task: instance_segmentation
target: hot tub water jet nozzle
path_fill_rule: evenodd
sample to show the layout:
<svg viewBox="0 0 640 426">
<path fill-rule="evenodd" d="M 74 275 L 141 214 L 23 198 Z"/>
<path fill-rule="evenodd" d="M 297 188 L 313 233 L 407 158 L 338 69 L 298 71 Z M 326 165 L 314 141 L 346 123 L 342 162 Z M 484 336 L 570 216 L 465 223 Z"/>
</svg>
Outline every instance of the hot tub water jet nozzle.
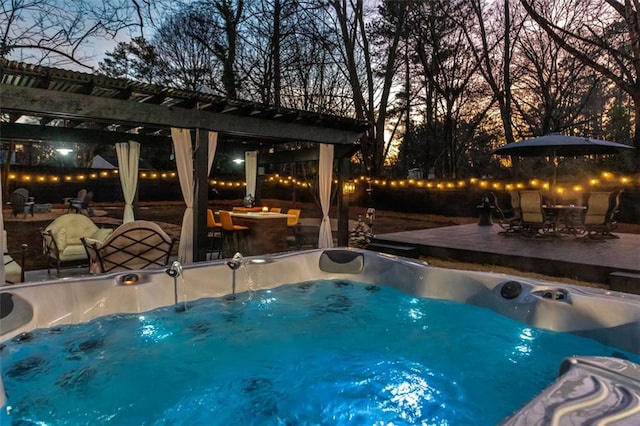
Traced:
<svg viewBox="0 0 640 426">
<path fill-rule="evenodd" d="M 186 310 L 186 299 L 183 305 L 178 306 L 178 294 L 177 283 L 178 277 L 182 276 L 183 268 L 180 262 L 176 259 L 169 268 L 165 270 L 168 275 L 173 278 L 174 286 L 174 304 L 176 312 L 181 312 Z"/>
<path fill-rule="evenodd" d="M 236 285 L 236 270 L 238 269 L 245 263 L 244 258 L 240 252 L 237 252 L 231 260 L 227 261 L 227 265 L 232 271 L 232 295 L 236 294 L 235 293 Z"/>
</svg>

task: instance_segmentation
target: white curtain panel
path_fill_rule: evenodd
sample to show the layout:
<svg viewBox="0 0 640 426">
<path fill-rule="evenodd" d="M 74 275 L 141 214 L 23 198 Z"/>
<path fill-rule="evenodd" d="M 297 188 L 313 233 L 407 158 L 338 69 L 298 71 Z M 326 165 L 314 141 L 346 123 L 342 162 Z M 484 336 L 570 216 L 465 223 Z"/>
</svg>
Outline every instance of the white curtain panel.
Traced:
<svg viewBox="0 0 640 426">
<path fill-rule="evenodd" d="M 246 195 L 251 194 L 255 199 L 256 191 L 257 162 L 258 151 L 246 151 L 245 154 L 245 164 L 246 190 Z"/>
<path fill-rule="evenodd" d="M 318 244 L 318 248 L 329 248 L 333 247 L 333 240 L 329 215 L 333 166 L 334 146 L 330 144 L 320 144 L 319 151 L 319 194 L 323 216 L 319 232 Z"/>
<path fill-rule="evenodd" d="M 183 217 L 178 253 L 178 259 L 181 263 L 186 264 L 193 263 L 193 223 L 194 219 L 193 210 L 194 189 L 195 185 L 194 181 L 193 164 L 193 153 L 190 130 L 189 129 L 171 128 L 171 133 L 174 147 L 176 162 L 180 185 L 186 207 Z"/>
<path fill-rule="evenodd" d="M 134 213 L 132 204 L 134 199 L 138 182 L 139 157 L 140 151 L 140 144 L 131 140 L 130 142 L 119 143 L 115 144 L 119 167 L 119 174 L 125 202 L 123 217 L 123 224 L 134 221 Z"/>
</svg>

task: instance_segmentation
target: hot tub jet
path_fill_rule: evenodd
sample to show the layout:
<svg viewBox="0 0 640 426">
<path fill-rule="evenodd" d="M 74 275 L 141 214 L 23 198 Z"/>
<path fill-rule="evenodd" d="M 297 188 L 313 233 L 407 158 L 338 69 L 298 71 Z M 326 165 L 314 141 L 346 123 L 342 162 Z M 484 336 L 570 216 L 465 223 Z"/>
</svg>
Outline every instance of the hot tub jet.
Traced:
<svg viewBox="0 0 640 426">
<path fill-rule="evenodd" d="M 183 268 L 180 262 L 176 259 L 169 268 L 164 271 L 171 277 L 173 277 L 174 287 L 174 304 L 176 312 L 182 312 L 186 310 L 186 299 L 183 305 L 178 305 L 178 294 L 177 283 L 178 277 L 182 275 Z"/>
<path fill-rule="evenodd" d="M 240 252 L 237 252 L 231 260 L 227 261 L 227 265 L 232 271 L 232 289 L 231 296 L 235 295 L 236 283 L 236 270 L 242 266 L 245 262 L 244 258 Z"/>
</svg>

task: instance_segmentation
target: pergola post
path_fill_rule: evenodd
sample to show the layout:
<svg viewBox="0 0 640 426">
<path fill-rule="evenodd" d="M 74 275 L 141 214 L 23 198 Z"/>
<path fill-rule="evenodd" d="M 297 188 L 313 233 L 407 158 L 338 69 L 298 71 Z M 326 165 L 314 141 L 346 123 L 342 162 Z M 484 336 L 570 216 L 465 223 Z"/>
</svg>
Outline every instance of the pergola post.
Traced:
<svg viewBox="0 0 640 426">
<path fill-rule="evenodd" d="M 349 238 L 349 199 L 350 195 L 343 190 L 345 182 L 350 179 L 350 157 L 346 156 L 342 156 L 338 158 L 338 192 L 337 196 L 338 202 L 338 246 L 343 247 L 347 247 Z"/>
<path fill-rule="evenodd" d="M 194 193 L 194 214 L 193 227 L 194 234 L 193 247 L 194 251 L 193 256 L 193 262 L 206 261 L 207 239 L 208 232 L 206 218 L 206 212 L 208 205 L 208 131 L 204 129 L 196 129 L 196 141 L 194 153 L 194 178 L 195 182 Z"/>
</svg>

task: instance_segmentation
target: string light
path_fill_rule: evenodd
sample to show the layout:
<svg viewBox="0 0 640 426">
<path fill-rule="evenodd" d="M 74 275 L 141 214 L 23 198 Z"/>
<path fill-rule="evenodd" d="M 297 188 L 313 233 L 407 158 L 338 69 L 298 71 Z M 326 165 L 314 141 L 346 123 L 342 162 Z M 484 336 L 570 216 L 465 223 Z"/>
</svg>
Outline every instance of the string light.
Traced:
<svg viewBox="0 0 640 426">
<path fill-rule="evenodd" d="M 482 190 L 491 189 L 496 191 L 532 188 L 550 189 L 550 182 L 535 178 L 531 179 L 527 184 L 520 182 L 505 182 L 507 181 L 474 178 L 453 180 L 399 179 L 386 180 L 361 176 L 352 180 L 353 183 L 361 182 L 360 187 L 389 187 L 393 189 L 403 189 L 416 188 L 421 189 L 458 190 L 468 187 L 476 187 Z M 9 173 L 8 180 L 38 184 L 56 183 L 62 181 L 69 183 L 78 182 L 84 182 L 88 180 L 109 179 L 118 178 L 119 171 L 116 169 L 107 171 L 90 172 L 86 174 L 68 175 L 37 175 L 26 173 Z M 603 185 L 603 180 L 608 185 L 640 185 L 640 175 L 628 176 L 621 176 L 605 170 L 597 176 L 585 180 L 584 184 L 579 183 L 571 185 L 567 188 L 557 185 L 554 191 L 561 195 L 564 191 L 582 192 L 586 186 L 593 187 Z M 289 176 L 284 177 L 277 174 L 264 177 L 265 183 L 304 188 L 313 188 L 311 183 Z M 149 179 L 153 180 L 162 179 L 177 179 L 177 173 L 173 171 L 148 172 L 142 170 L 138 175 L 141 180 Z M 247 183 L 243 181 L 223 181 L 215 179 L 211 179 L 207 182 L 212 186 L 235 188 L 246 187 Z M 337 185 L 340 181 L 334 178 L 333 183 Z"/>
</svg>

